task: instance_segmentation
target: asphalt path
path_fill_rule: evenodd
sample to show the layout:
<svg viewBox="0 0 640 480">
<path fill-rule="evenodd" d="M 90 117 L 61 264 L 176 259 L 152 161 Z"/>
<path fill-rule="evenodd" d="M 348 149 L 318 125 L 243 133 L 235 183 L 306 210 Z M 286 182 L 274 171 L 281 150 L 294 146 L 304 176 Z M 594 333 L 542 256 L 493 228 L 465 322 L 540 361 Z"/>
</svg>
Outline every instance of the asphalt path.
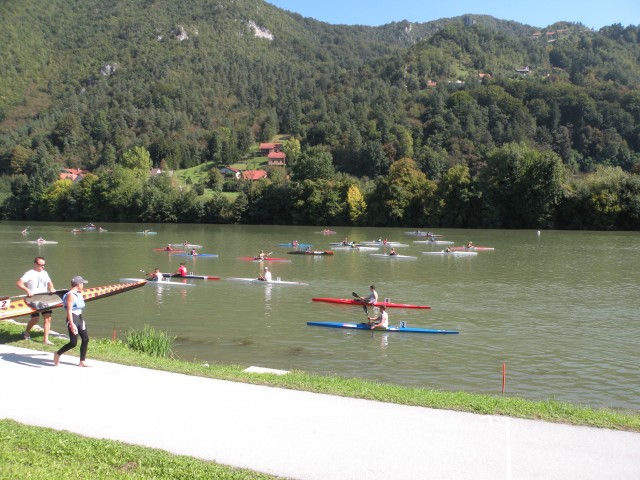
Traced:
<svg viewBox="0 0 640 480">
<path fill-rule="evenodd" d="M 69 431 L 89 437 L 102 438 L 146 446 L 284 477 L 300 479 L 492 479 L 581 479 L 640 479 L 640 434 L 527 420 L 399 405 L 188 376 L 91 360 L 89 351 L 89 368 L 77 367 L 78 357 L 63 355 L 59 366 L 53 367 L 53 353 L 0 345 L 0 418 L 10 418 L 25 424 Z M 73 398 L 74 415 L 68 413 L 68 398 Z"/>
</svg>

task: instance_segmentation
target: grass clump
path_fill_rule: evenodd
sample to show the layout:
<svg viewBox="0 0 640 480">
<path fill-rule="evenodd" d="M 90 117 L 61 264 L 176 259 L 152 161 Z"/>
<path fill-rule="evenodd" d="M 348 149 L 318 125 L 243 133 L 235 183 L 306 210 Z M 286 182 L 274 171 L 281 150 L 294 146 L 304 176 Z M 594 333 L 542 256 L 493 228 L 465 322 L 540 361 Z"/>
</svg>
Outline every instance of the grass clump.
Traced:
<svg viewBox="0 0 640 480">
<path fill-rule="evenodd" d="M 149 325 L 145 325 L 142 330 L 130 330 L 126 336 L 126 343 L 131 348 L 157 358 L 166 358 L 172 354 L 172 348 L 175 337 L 171 337 L 165 332 L 155 329 Z"/>
</svg>

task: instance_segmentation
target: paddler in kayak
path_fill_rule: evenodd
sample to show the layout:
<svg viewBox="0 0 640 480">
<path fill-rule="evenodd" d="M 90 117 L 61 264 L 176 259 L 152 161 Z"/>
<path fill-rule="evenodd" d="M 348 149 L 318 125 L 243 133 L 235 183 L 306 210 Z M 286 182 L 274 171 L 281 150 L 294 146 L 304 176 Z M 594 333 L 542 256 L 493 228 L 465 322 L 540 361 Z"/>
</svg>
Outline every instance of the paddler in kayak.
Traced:
<svg viewBox="0 0 640 480">
<path fill-rule="evenodd" d="M 370 295 L 367 297 L 359 297 L 359 300 L 369 305 L 374 305 L 378 300 L 378 294 L 376 290 L 375 285 L 370 285 Z M 354 296 L 357 295 L 356 293 Z"/>
<path fill-rule="evenodd" d="M 397 255 L 397 251 L 396 253 L 395 248 L 392 247 L 390 250 L 389 255 L 391 256 L 395 256 Z"/>
<path fill-rule="evenodd" d="M 261 250 L 259 254 L 255 257 L 260 260 L 264 260 L 264 259 L 268 258 L 268 255 L 263 252 L 265 251 Z"/>
<path fill-rule="evenodd" d="M 156 267 L 154 271 L 155 272 L 149 273 L 147 274 L 149 278 L 147 279 L 150 281 L 160 282 L 164 281 L 164 277 L 162 273 L 161 272 L 159 267 Z"/>
<path fill-rule="evenodd" d="M 166 251 L 173 251 L 173 246 L 172 248 L 171 244 L 167 244 L 167 246 L 163 249 Z"/>
<path fill-rule="evenodd" d="M 272 278 L 271 272 L 270 272 L 268 267 L 265 267 L 264 270 L 264 274 L 259 276 L 258 279 L 259 280 L 269 282 L 273 279 Z"/>
<path fill-rule="evenodd" d="M 369 324 L 372 330 L 376 328 L 381 327 L 387 329 L 389 324 L 388 314 L 387 314 L 385 305 L 380 305 L 380 314 L 376 317 L 367 316 L 368 320 L 369 320 Z"/>
<path fill-rule="evenodd" d="M 174 275 L 175 276 L 186 277 L 188 273 L 185 265 L 185 262 L 181 262 L 180 265 Z"/>
<path fill-rule="evenodd" d="M 195 248 L 193 248 L 189 254 L 189 255 L 194 256 L 195 256 L 199 255 Z"/>
<path fill-rule="evenodd" d="M 473 242 L 469 241 L 466 246 L 465 248 L 468 250 L 473 249 L 474 247 Z"/>
</svg>

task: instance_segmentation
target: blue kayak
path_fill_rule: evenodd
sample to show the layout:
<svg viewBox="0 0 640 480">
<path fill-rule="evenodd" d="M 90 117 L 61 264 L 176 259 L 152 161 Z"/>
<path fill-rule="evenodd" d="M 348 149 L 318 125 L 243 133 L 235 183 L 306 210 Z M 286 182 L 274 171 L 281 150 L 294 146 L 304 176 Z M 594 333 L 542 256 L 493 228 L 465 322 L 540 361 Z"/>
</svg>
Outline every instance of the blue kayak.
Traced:
<svg viewBox="0 0 640 480">
<path fill-rule="evenodd" d="M 218 254 L 204 253 L 198 253 L 194 255 L 190 253 L 174 253 L 176 254 L 172 254 L 172 256 L 177 257 L 218 257 Z"/>
<path fill-rule="evenodd" d="M 278 246 L 287 247 L 301 247 L 305 248 L 314 246 L 311 244 L 303 243 L 299 243 L 296 245 L 295 245 L 292 243 L 280 243 L 282 244 L 278 244 Z"/>
<path fill-rule="evenodd" d="M 418 333 L 435 334 L 458 334 L 458 331 L 448 330 L 429 329 L 397 326 L 391 326 L 387 328 L 375 328 L 373 331 L 386 332 Z M 357 323 L 359 324 L 351 323 L 329 322 L 307 322 L 307 325 L 314 326 L 334 328 L 355 329 L 370 331 L 373 329 L 368 324 L 364 323 Z"/>
</svg>

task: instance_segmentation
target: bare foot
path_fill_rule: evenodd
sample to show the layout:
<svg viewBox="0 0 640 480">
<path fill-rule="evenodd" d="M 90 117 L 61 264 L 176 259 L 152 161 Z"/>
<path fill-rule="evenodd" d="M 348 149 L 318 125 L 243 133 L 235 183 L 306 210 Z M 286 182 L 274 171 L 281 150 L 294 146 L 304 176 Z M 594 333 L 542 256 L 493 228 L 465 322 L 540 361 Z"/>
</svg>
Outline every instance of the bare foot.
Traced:
<svg viewBox="0 0 640 480">
<path fill-rule="evenodd" d="M 54 352 L 53 360 L 54 362 L 54 366 L 58 366 L 60 358 L 60 355 Z"/>
<path fill-rule="evenodd" d="M 92 366 L 88 365 L 83 361 L 81 361 L 78 366 L 83 367 L 90 367 Z"/>
</svg>

